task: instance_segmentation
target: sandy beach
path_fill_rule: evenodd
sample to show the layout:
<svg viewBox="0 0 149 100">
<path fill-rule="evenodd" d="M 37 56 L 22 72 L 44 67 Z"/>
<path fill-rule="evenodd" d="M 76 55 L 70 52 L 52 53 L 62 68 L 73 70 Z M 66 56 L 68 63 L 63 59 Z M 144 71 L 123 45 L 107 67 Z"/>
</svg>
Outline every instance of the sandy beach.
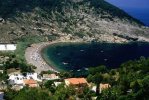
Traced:
<svg viewBox="0 0 149 100">
<path fill-rule="evenodd" d="M 41 50 L 47 46 L 52 44 L 59 43 L 73 42 L 76 43 L 76 42 L 78 43 L 82 42 L 86 43 L 91 41 L 85 41 L 82 39 L 70 40 L 64 37 L 64 39 L 62 36 L 61 38 L 51 42 L 45 42 L 34 44 L 33 44 L 29 47 L 26 49 L 25 54 L 25 58 L 28 64 L 35 65 L 33 66 L 37 67 L 34 71 L 38 73 L 40 73 L 42 71 L 46 71 L 50 70 L 54 72 L 60 72 L 53 67 L 55 66 L 49 66 L 46 62 L 42 57 L 41 54 Z"/>
<path fill-rule="evenodd" d="M 25 52 L 25 56 L 27 63 L 35 66 L 36 67 L 35 72 L 40 73 L 42 71 L 46 71 L 50 70 L 54 72 L 59 72 L 55 69 L 54 68 L 54 67 L 48 65 L 44 60 L 41 55 L 41 50 L 47 46 L 54 43 L 58 43 L 56 41 L 54 42 L 45 42 L 36 44 L 32 44 L 31 46 L 27 48 Z"/>
</svg>

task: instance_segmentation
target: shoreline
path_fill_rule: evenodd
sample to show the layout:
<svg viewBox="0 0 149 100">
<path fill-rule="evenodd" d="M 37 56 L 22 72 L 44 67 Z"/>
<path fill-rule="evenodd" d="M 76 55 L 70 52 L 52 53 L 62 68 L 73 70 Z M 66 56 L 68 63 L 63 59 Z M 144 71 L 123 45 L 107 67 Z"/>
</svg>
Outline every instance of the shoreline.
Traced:
<svg viewBox="0 0 149 100">
<path fill-rule="evenodd" d="M 58 70 L 54 67 L 49 65 L 42 56 L 42 54 L 41 54 L 43 49 L 52 44 L 61 43 L 69 43 L 67 42 L 76 43 L 74 42 L 88 43 L 87 41 L 62 41 L 56 40 L 58 41 L 46 42 L 40 42 L 42 43 L 33 44 L 25 50 L 25 58 L 28 64 L 30 64 L 36 67 L 37 68 L 33 70 L 38 73 L 39 73 L 43 71 L 48 71 L 48 70 L 59 73 L 60 71 Z"/>
<path fill-rule="evenodd" d="M 53 66 L 49 65 L 49 63 L 47 63 L 47 61 L 43 58 L 42 54 L 42 50 L 48 46 L 52 44 L 63 43 L 70 43 L 68 42 L 73 43 L 92 43 L 88 41 L 62 41 L 56 40 L 58 41 L 47 42 L 43 42 L 35 44 L 33 44 L 29 47 L 26 49 L 25 54 L 25 58 L 28 64 L 30 64 L 36 67 L 36 69 L 34 69 L 35 72 L 40 73 L 42 71 L 48 71 L 48 70 L 59 73 L 60 71 L 59 72 L 58 68 L 56 68 Z M 128 44 L 126 43 L 121 43 L 124 44 Z M 129 42 L 127 43 L 131 43 L 133 42 Z"/>
<path fill-rule="evenodd" d="M 39 73 L 43 71 L 48 71 L 49 70 L 54 72 L 58 72 L 56 73 L 60 72 L 53 67 L 47 64 L 47 63 L 43 58 L 41 54 L 42 49 L 43 49 L 49 45 L 54 43 L 58 43 L 54 41 L 55 42 L 44 42 L 36 44 L 32 44 L 31 46 L 26 49 L 25 54 L 25 58 L 28 64 L 30 64 L 36 67 L 37 68 L 33 70 L 38 73 Z"/>
</svg>

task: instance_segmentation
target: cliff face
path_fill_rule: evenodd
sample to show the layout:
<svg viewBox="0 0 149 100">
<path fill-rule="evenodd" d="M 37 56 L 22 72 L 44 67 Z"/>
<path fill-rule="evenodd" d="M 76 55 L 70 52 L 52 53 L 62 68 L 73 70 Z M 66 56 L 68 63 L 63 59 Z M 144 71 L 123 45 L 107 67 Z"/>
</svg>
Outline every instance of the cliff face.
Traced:
<svg viewBox="0 0 149 100">
<path fill-rule="evenodd" d="M 70 40 L 77 39 L 90 40 L 94 40 L 112 42 L 122 42 L 132 40 L 144 40 L 148 41 L 149 34 L 149 29 L 143 26 L 143 24 L 139 21 L 133 18 L 127 14 L 123 11 L 112 5 L 108 3 L 103 0 L 0 0 L 0 42 L 12 42 L 17 41 L 23 37 L 25 37 L 31 35 L 47 36 L 50 39 L 55 39 Z"/>
</svg>

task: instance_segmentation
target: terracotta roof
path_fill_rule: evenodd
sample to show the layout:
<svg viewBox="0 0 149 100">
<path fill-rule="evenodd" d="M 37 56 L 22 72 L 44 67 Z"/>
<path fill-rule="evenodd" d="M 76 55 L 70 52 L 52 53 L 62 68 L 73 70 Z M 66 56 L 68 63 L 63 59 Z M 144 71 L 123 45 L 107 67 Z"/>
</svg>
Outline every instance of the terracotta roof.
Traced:
<svg viewBox="0 0 149 100">
<path fill-rule="evenodd" d="M 30 84 L 29 87 L 38 87 L 38 85 L 36 84 Z"/>
<path fill-rule="evenodd" d="M 70 79 L 66 79 L 64 80 L 71 82 L 69 83 L 75 85 L 79 84 L 83 84 L 87 83 L 87 82 L 85 78 L 68 78 Z"/>
<path fill-rule="evenodd" d="M 38 84 L 36 83 L 38 82 L 32 79 L 27 79 L 23 80 L 26 85 L 34 84 Z"/>
<path fill-rule="evenodd" d="M 111 87 L 111 85 L 107 83 L 107 84 L 100 83 L 99 85 L 100 91 L 101 94 L 102 90 L 107 89 Z"/>
<path fill-rule="evenodd" d="M 101 82 L 100 87 L 101 90 L 106 89 L 112 86 L 109 84 L 102 84 Z"/>
</svg>

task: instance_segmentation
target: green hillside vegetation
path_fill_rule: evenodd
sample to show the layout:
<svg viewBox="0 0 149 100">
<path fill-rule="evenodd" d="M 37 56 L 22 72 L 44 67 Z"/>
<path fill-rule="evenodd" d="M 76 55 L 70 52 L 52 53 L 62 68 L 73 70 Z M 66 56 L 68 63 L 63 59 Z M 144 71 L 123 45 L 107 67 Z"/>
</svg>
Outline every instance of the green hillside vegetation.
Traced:
<svg viewBox="0 0 149 100">
<path fill-rule="evenodd" d="M 17 43 L 17 50 L 14 52 L 0 52 L 0 54 L 4 60 L 0 60 L 1 64 L 0 69 L 4 71 L 4 73 L 0 73 L 0 81 L 5 83 L 7 85 L 8 74 L 7 70 L 12 68 L 16 69 L 20 69 L 22 73 L 28 72 L 32 72 L 35 67 L 31 65 L 26 64 L 24 57 L 25 49 L 34 43 L 38 43 L 48 41 L 52 41 L 56 40 L 67 41 L 75 40 L 82 41 L 96 41 L 94 40 L 105 42 L 117 42 L 119 43 L 133 41 L 133 39 L 143 41 L 149 39 L 149 28 L 142 25 L 144 24 L 138 20 L 133 18 L 126 13 L 120 9 L 108 3 L 104 0 L 0 0 L 0 43 Z M 97 87 L 96 92 L 92 91 L 89 87 L 82 87 L 76 91 L 75 87 L 65 87 L 64 83 L 63 83 L 57 87 L 53 85 L 54 81 L 50 81 L 39 83 L 40 87 L 36 88 L 32 88 L 26 87 L 18 91 L 12 90 L 8 84 L 8 89 L 4 90 L 5 95 L 4 96 L 5 100 L 74 100 L 78 98 L 81 100 L 91 100 L 92 97 L 97 97 L 97 100 L 148 100 L 149 96 L 149 58 L 141 57 L 139 60 L 129 61 L 122 64 L 119 68 L 115 69 L 106 69 L 109 67 L 103 66 L 93 67 L 89 68 L 88 73 L 86 77 L 88 81 L 98 87 L 100 83 L 109 83 L 111 87 L 99 93 L 99 89 Z M 63 79 L 72 77 L 76 77 L 73 73 L 69 72 L 61 72 L 59 74 L 61 78 L 59 81 L 63 82 Z M 9 59 L 5 60 L 5 57 Z"/>
<path fill-rule="evenodd" d="M 56 11 L 57 11 L 63 15 L 65 12 L 63 11 L 63 7 L 70 7 L 71 5 L 75 8 L 73 9 L 78 9 L 80 5 L 90 2 L 90 10 L 92 7 L 95 8 L 97 13 L 99 14 L 103 14 L 103 17 L 105 12 L 109 13 L 111 16 L 111 20 L 113 16 L 114 17 L 125 18 L 130 20 L 135 21 L 141 24 L 144 24 L 140 22 L 139 22 L 140 21 L 133 18 L 123 11 L 116 7 L 110 4 L 103 0 L 79 0 L 82 2 L 75 3 L 78 1 L 74 2 L 72 1 L 74 0 L 25 0 L 27 1 L 19 0 L 1 0 L 0 7 L 0 16 L 5 19 L 21 15 L 23 11 L 24 12 L 32 12 L 34 8 L 39 7 L 40 9 L 44 11 L 40 13 L 43 17 L 49 16 L 53 13 L 51 11 L 55 12 Z M 110 16 L 106 18 L 109 18 L 110 20 Z"/>
<path fill-rule="evenodd" d="M 34 66 L 26 64 L 25 60 L 22 56 L 21 58 L 17 57 L 15 53 L 13 52 L 0 52 L 0 56 L 2 57 L 0 60 L 0 65 L 1 63 L 0 69 L 4 71 L 4 74 L 3 72 L 1 77 L 3 78 L 0 78 L 0 80 L 4 80 L 2 79 L 6 80 L 6 77 L 2 77 L 4 76 L 2 75 L 7 76 L 7 74 L 10 74 L 6 72 L 8 71 L 6 70 L 10 69 L 14 69 L 12 68 L 16 69 L 20 69 L 22 73 L 23 71 L 23 73 L 26 72 L 33 72 L 33 68 L 36 68 Z"/>
<path fill-rule="evenodd" d="M 148 31 L 148 29 L 146 29 L 142 28 L 143 24 L 138 20 L 133 18 L 123 11 L 116 7 L 108 3 L 104 0 L 25 0 L 27 1 L 21 0 L 1 0 L 0 3 L 0 22 L 1 36 L 0 41 L 3 42 L 16 42 L 20 39 L 25 36 L 35 35 L 40 36 L 47 36 L 49 40 L 60 39 L 58 38 L 64 37 L 69 40 L 74 39 L 78 39 L 83 38 L 86 40 L 91 40 L 96 39 L 100 41 L 103 41 L 112 42 L 115 40 L 109 40 L 114 38 L 113 37 L 113 33 L 115 33 L 133 37 L 142 36 L 146 36 Z M 105 37 L 101 37 L 106 34 L 107 36 Z M 121 36 L 119 40 L 121 41 L 121 37 L 123 39 Z M 105 38 L 108 37 L 109 39 Z M 67 36 L 70 35 L 70 37 Z"/>
<path fill-rule="evenodd" d="M 97 88 L 96 93 L 88 88 L 89 87 L 82 87 L 78 90 L 75 89 L 75 87 L 65 87 L 63 83 L 57 87 L 53 85 L 52 85 L 54 81 L 48 81 L 44 84 L 40 84 L 40 88 L 29 88 L 27 87 L 17 92 L 10 89 L 10 90 L 5 91 L 5 99 L 8 100 L 24 100 L 28 99 L 41 100 L 76 100 L 76 98 L 78 98 L 82 100 L 91 100 L 91 97 L 93 97 L 97 96 L 97 100 L 148 100 L 149 96 L 148 94 L 149 92 L 149 58 L 147 58 L 141 57 L 139 60 L 129 61 L 121 65 L 120 68 L 116 69 L 108 69 L 104 66 L 93 67 L 89 68 L 89 74 L 87 77 L 88 82 L 91 82 L 95 84 L 99 87 L 100 82 L 101 83 L 108 83 L 112 86 L 110 87 L 112 88 L 104 89 L 101 94 Z M 68 75 L 67 75 L 68 76 L 64 78 L 72 77 Z"/>
</svg>

